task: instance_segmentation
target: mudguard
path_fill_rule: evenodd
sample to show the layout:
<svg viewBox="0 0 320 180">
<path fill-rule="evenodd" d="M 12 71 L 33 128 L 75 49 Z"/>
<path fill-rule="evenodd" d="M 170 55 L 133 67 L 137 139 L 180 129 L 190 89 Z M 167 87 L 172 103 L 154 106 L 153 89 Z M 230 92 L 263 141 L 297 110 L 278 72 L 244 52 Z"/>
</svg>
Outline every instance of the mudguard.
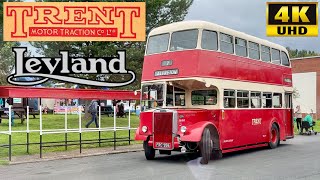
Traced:
<svg viewBox="0 0 320 180">
<path fill-rule="evenodd" d="M 273 123 L 276 123 L 278 125 L 279 129 L 280 136 L 280 140 L 284 140 L 286 139 L 285 134 L 285 128 L 283 128 L 281 123 L 275 118 L 273 118 L 269 125 L 268 131 L 269 133 L 268 133 L 269 135 L 270 136 L 270 130 L 272 126 Z M 269 136 L 269 139 L 271 138 Z"/>
<path fill-rule="evenodd" d="M 203 131 L 206 126 L 210 125 L 214 126 L 217 129 L 219 136 L 220 134 L 217 128 L 213 123 L 206 121 L 203 121 L 187 126 L 187 130 L 184 134 L 180 132 L 180 140 L 182 141 L 195 142 L 199 142 L 201 139 Z"/>
<path fill-rule="evenodd" d="M 143 141 L 147 140 L 148 135 L 141 135 L 140 132 L 140 127 L 138 127 L 135 134 L 135 140 L 139 140 Z"/>
</svg>

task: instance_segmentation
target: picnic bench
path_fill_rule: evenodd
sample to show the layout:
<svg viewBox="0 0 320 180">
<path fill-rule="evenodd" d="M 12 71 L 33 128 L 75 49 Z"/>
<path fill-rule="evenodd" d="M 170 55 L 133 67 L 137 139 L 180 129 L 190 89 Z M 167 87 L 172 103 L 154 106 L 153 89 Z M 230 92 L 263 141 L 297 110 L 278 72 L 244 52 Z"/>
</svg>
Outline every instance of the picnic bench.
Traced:
<svg viewBox="0 0 320 180">
<path fill-rule="evenodd" d="M 12 110 L 14 113 L 14 119 L 19 119 L 21 120 L 21 124 L 23 124 L 24 121 L 27 117 L 27 108 L 12 108 Z M 7 114 L 8 112 L 8 108 L 4 108 L 0 109 L 0 123 L 2 123 L 2 119 L 9 119 L 9 115 Z M 32 115 L 34 119 L 35 118 L 37 118 L 34 116 L 39 115 L 39 111 L 36 111 L 32 109 L 34 108 L 29 108 L 29 115 Z"/>
</svg>

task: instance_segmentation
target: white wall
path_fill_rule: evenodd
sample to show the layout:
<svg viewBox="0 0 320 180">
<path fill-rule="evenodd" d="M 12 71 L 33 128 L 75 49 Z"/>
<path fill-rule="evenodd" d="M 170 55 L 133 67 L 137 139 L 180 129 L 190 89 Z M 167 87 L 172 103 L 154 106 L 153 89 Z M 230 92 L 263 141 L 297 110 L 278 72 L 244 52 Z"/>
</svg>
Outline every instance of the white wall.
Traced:
<svg viewBox="0 0 320 180">
<path fill-rule="evenodd" d="M 302 113 L 306 113 L 311 112 L 311 108 L 313 111 L 313 113 L 316 113 L 316 84 L 317 76 L 316 72 L 310 72 L 308 73 L 297 73 L 293 74 L 293 87 L 298 90 L 298 92 L 300 96 L 298 98 L 294 99 L 293 100 L 294 110 L 297 105 L 300 105 Z"/>
</svg>

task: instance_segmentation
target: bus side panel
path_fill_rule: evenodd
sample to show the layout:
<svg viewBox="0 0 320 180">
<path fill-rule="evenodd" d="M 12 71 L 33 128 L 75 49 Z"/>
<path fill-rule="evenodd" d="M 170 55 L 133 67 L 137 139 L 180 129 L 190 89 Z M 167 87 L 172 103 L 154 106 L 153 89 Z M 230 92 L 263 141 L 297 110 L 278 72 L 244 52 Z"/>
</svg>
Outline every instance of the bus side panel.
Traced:
<svg viewBox="0 0 320 180">
<path fill-rule="evenodd" d="M 286 124 L 286 137 L 292 137 L 294 136 L 293 123 L 293 119 L 292 114 L 293 110 L 291 109 L 286 109 L 285 113 L 286 119 L 285 126 Z"/>
</svg>

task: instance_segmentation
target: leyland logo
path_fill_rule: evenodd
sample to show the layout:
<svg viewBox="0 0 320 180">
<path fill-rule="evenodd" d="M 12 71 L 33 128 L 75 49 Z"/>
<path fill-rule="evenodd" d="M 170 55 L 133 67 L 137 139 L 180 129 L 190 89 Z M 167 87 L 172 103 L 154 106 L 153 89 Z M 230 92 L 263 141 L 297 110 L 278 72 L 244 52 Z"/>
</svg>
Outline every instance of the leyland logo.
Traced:
<svg viewBox="0 0 320 180">
<path fill-rule="evenodd" d="M 9 76 L 6 80 L 11 84 L 16 85 L 27 86 L 31 86 L 44 83 L 50 79 L 58 80 L 72 83 L 93 86 L 114 87 L 118 87 L 128 85 L 135 81 L 135 74 L 132 70 L 127 70 L 125 66 L 126 64 L 126 50 L 121 50 L 117 51 L 117 55 L 110 57 L 70 57 L 68 51 L 60 51 L 60 57 L 53 58 L 45 57 L 24 57 L 25 52 L 27 52 L 27 48 L 23 47 L 15 47 L 12 49 L 15 54 L 16 63 L 15 66 L 15 73 Z M 118 82 L 112 83 L 99 80 L 92 80 L 81 78 L 74 76 L 74 74 L 107 74 L 112 75 L 127 74 L 131 76 L 130 80 L 123 82 Z M 22 77 L 33 77 L 34 81 L 20 81 L 19 78 Z"/>
<path fill-rule="evenodd" d="M 145 41 L 145 31 L 146 17 L 145 2 L 63 2 L 48 2 L 44 3 L 34 2 L 5 2 L 3 7 L 4 11 L 4 41 Z"/>
</svg>

